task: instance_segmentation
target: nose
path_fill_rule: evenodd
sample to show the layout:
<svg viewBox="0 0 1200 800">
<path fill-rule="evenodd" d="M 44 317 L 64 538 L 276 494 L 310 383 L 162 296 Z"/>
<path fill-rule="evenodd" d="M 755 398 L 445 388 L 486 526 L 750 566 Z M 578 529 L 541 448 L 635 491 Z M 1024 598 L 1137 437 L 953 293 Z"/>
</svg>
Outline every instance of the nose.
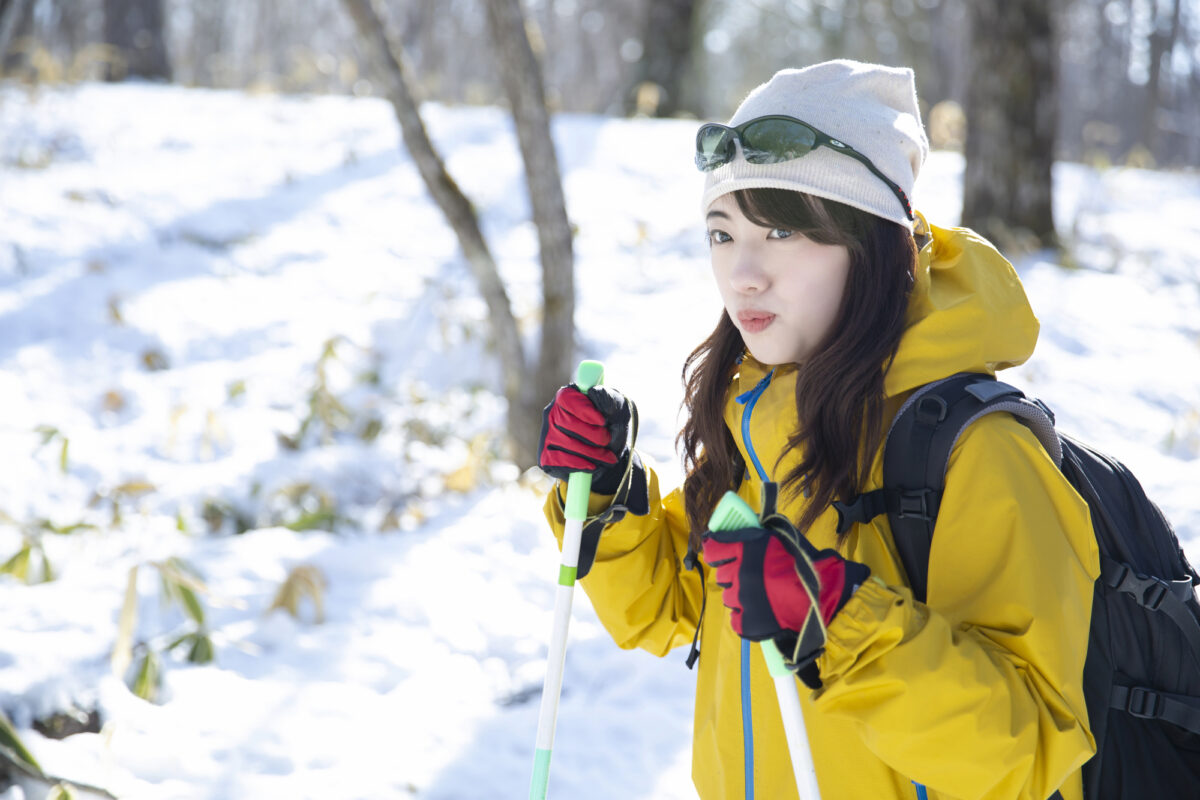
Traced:
<svg viewBox="0 0 1200 800">
<path fill-rule="evenodd" d="M 745 251 L 738 255 L 730 273 L 730 280 L 731 288 L 742 294 L 755 294 L 764 291 L 769 285 L 769 278 L 759 259 L 755 258 L 751 252 Z"/>
</svg>

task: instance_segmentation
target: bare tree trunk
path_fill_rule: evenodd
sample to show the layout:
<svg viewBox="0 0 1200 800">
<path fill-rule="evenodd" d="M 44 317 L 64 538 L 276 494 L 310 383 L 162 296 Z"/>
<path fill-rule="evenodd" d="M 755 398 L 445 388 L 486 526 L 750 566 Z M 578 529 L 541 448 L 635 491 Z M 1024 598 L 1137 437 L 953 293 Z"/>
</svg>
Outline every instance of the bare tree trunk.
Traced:
<svg viewBox="0 0 1200 800">
<path fill-rule="evenodd" d="M 1053 9 L 1042 0 L 979 0 L 970 4 L 972 56 L 966 106 L 967 126 L 963 224 L 980 232 L 1006 251 L 1056 244 L 1052 205 L 1052 165 L 1054 160 L 1058 101 Z"/>
<path fill-rule="evenodd" d="M 10 45 L 17 39 L 17 32 L 23 28 L 29 29 L 31 20 L 29 15 L 31 0 L 0 0 L 0 72 L 4 71 L 11 66 L 7 57 Z"/>
<path fill-rule="evenodd" d="M 517 326 L 506 291 L 481 230 L 473 207 L 447 172 L 426 131 L 411 89 L 402 54 L 387 36 L 381 17 L 369 0 L 341 0 L 354 21 L 377 77 L 382 81 L 400 127 L 403 140 L 428 190 L 451 226 L 488 308 L 491 331 L 501 362 L 504 378 L 504 393 L 509 405 L 508 414 L 509 430 L 513 437 L 517 464 L 530 467 L 536 460 L 537 421 L 522 401 L 525 394 L 526 363 Z M 527 432 L 531 425 L 535 427 L 531 443 Z"/>
<path fill-rule="evenodd" d="M 1152 28 L 1149 39 L 1149 50 L 1148 79 L 1145 89 L 1146 107 L 1143 115 L 1140 142 L 1157 160 L 1163 160 L 1158 143 L 1159 135 L 1158 114 L 1161 100 L 1162 64 L 1165 56 L 1174 50 L 1180 25 L 1182 2 L 1178 0 L 1171 0 L 1172 15 L 1169 25 L 1164 26 L 1159 18 L 1156 8 L 1152 7 Z"/>
<path fill-rule="evenodd" d="M 114 46 L 121 53 L 124 69 L 110 67 L 107 71 L 107 79 L 111 81 L 120 80 L 126 77 L 136 77 L 171 81 L 171 68 L 166 49 L 165 36 L 165 14 L 162 0 L 104 0 L 104 34 L 106 43 Z"/>
<path fill-rule="evenodd" d="M 648 0 L 641 34 L 642 56 L 636 63 L 625 99 L 625 110 L 627 114 L 639 112 L 659 117 L 671 117 L 684 108 L 682 94 L 694 39 L 692 31 L 696 7 L 696 0 Z"/>
<path fill-rule="evenodd" d="M 1178 145 L 1178 126 L 1171 125 L 1173 135 L 1167 136 L 1159 135 L 1158 140 L 1159 147 L 1155 154 L 1161 165 L 1175 165 L 1177 155 L 1181 151 Z M 1180 95 L 1187 97 L 1187 81 L 1180 76 L 1171 76 L 1166 97 L 1161 97 L 1168 109 L 1164 113 L 1168 119 L 1180 111 L 1179 101 Z M 1172 54 L 1183 36 L 1183 42 L 1186 47 L 1186 28 L 1181 12 L 1182 0 L 1175 0 L 1169 37 L 1166 53 Z M 1200 108 L 1192 95 L 1188 100 L 1184 100 L 1184 107 Z M 1159 128 L 1163 127 L 1160 114 L 1155 115 L 1160 118 Z"/>
<path fill-rule="evenodd" d="M 545 102 L 541 69 L 530 45 L 519 0 L 487 0 L 488 22 L 499 58 L 500 73 L 511 105 L 524 166 L 533 219 L 538 232 L 543 284 L 543 316 L 537 372 L 527 384 L 527 392 L 523 404 L 530 413 L 530 421 L 537 429 L 541 418 L 535 413 L 539 404 L 549 399 L 558 387 L 570 379 L 575 346 L 574 335 L 574 314 L 575 296 L 572 234 L 566 211 L 558 163 Z M 538 432 L 531 430 L 530 448 L 536 448 Z"/>
</svg>

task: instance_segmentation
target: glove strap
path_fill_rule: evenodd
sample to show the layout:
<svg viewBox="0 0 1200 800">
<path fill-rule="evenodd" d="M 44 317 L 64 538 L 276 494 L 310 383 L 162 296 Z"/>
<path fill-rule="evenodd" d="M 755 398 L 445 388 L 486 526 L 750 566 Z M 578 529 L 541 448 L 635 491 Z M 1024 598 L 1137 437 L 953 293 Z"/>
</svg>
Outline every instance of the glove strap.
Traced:
<svg viewBox="0 0 1200 800">
<path fill-rule="evenodd" d="M 613 503 L 602 512 L 585 520 L 582 530 L 576 579 L 585 577 L 593 566 L 602 532 L 609 525 L 621 521 L 629 512 L 639 517 L 649 513 L 648 484 L 646 472 L 640 458 L 635 451 L 631 451 L 627 465 L 614 497 Z"/>
<path fill-rule="evenodd" d="M 782 653 L 791 655 L 784 663 L 811 689 L 819 689 L 822 685 L 816 661 L 823 651 L 827 635 L 825 623 L 821 616 L 820 593 L 820 582 L 809 554 L 813 547 L 806 541 L 802 543 L 798 540 L 804 536 L 786 517 L 777 510 L 779 488 L 776 482 L 763 482 L 763 507 L 760 519 L 763 526 L 768 528 L 785 543 L 795 559 L 797 578 L 808 594 L 810 605 L 802 630 L 797 633 L 789 632 L 775 639 Z"/>
</svg>

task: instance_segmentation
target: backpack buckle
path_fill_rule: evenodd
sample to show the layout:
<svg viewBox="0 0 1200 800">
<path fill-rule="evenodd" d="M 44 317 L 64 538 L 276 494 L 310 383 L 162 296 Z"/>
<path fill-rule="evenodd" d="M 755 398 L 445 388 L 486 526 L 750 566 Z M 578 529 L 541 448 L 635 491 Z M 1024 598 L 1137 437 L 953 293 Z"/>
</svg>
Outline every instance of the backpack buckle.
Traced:
<svg viewBox="0 0 1200 800">
<path fill-rule="evenodd" d="M 934 427 L 945 420 L 949 413 L 949 409 L 946 400 L 936 394 L 931 394 L 920 398 L 915 407 L 915 417 L 918 424 L 929 427 Z"/>
<path fill-rule="evenodd" d="M 927 523 L 933 521 L 936 517 L 938 494 L 935 490 L 926 488 L 917 490 L 903 490 L 899 496 L 899 507 L 897 515 L 900 519 L 913 518 Z"/>
<path fill-rule="evenodd" d="M 1120 564 L 1118 570 L 1107 582 L 1109 586 L 1115 590 L 1131 595 L 1139 605 L 1150 610 L 1157 610 L 1170 592 L 1170 586 L 1164 581 L 1155 577 L 1149 577 L 1137 574 L 1128 564 Z"/>
<path fill-rule="evenodd" d="M 1161 711 L 1161 697 L 1158 693 L 1143 687 L 1132 687 L 1129 691 L 1129 697 L 1125 708 L 1132 716 L 1144 719 L 1153 719 L 1158 717 Z"/>
<path fill-rule="evenodd" d="M 1139 603 L 1148 609 L 1153 610 L 1157 610 L 1164 600 L 1169 592 L 1169 586 L 1164 582 L 1158 579 L 1150 578 L 1151 585 L 1147 587 Z"/>
</svg>

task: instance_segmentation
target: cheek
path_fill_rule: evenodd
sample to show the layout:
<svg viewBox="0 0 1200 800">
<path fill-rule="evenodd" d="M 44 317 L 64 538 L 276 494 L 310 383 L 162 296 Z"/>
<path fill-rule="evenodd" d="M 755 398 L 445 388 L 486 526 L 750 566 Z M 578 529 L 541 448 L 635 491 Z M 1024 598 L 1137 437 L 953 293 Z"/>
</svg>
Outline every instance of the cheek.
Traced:
<svg viewBox="0 0 1200 800">
<path fill-rule="evenodd" d="M 727 258 L 721 258 L 715 251 L 710 257 L 711 274 L 719 293 L 723 303 L 728 307 L 729 299 L 732 293 L 730 282 L 730 271 Z"/>
<path fill-rule="evenodd" d="M 835 268 L 824 289 L 826 302 L 830 309 L 831 316 L 835 315 L 840 307 L 846 290 L 848 276 L 847 269 Z"/>
<path fill-rule="evenodd" d="M 841 306 L 846 289 L 848 270 L 845 266 L 836 263 L 830 265 L 820 274 L 819 279 L 812 282 L 807 289 L 805 305 L 812 321 L 821 329 L 820 333 L 823 335 L 836 318 Z"/>
</svg>

